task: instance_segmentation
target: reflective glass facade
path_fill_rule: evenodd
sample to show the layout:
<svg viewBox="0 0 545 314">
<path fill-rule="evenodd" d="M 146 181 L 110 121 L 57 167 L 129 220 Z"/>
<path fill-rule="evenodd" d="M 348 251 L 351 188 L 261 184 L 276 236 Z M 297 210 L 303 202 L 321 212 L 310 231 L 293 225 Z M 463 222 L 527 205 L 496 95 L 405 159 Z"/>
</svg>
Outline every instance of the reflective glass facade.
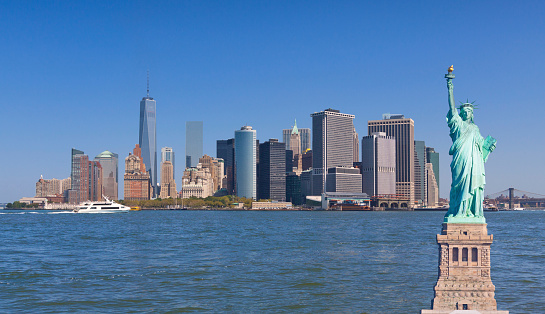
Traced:
<svg viewBox="0 0 545 314">
<path fill-rule="evenodd" d="M 102 168 L 102 172 L 103 176 L 102 182 L 104 189 L 104 195 L 110 199 L 118 200 L 118 154 L 113 153 L 108 151 L 105 151 L 95 157 L 95 161 L 99 162 Z"/>
<path fill-rule="evenodd" d="M 245 126 L 235 132 L 235 158 L 236 180 L 236 196 L 256 199 L 257 195 L 257 172 L 256 165 L 257 161 L 256 150 L 256 131 L 249 126 Z"/>
<path fill-rule="evenodd" d="M 156 196 L 157 186 L 157 157 L 156 134 L 156 101 L 150 97 L 144 97 L 140 103 L 140 113 L 139 136 L 139 145 L 141 149 L 142 157 L 147 171 L 150 175 L 154 198 Z"/>
<path fill-rule="evenodd" d="M 186 168 L 191 167 L 196 167 L 200 159 L 203 155 L 203 121 L 187 121 L 186 124 Z"/>
</svg>

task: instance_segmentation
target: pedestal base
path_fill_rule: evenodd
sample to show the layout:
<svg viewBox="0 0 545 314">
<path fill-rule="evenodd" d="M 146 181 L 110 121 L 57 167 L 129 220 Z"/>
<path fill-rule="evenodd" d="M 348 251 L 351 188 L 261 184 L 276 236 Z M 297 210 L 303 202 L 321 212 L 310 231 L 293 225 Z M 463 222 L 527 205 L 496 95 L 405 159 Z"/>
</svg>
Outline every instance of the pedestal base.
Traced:
<svg viewBox="0 0 545 314">
<path fill-rule="evenodd" d="M 495 289 L 490 276 L 490 246 L 493 240 L 493 236 L 487 234 L 486 224 L 478 222 L 474 221 L 463 223 L 444 223 L 441 234 L 437 235 L 437 242 L 439 246 L 439 271 L 437 283 L 434 289 L 435 295 L 432 301 L 432 310 L 421 310 L 423 314 L 455 313 L 459 312 L 465 314 L 472 313 L 508 313 L 508 311 L 498 311 L 495 298 Z M 452 222 L 453 217 L 448 220 Z"/>
<path fill-rule="evenodd" d="M 509 311 L 488 311 L 468 310 L 456 310 L 452 311 L 434 310 L 421 310 L 421 314 L 509 314 Z"/>
</svg>

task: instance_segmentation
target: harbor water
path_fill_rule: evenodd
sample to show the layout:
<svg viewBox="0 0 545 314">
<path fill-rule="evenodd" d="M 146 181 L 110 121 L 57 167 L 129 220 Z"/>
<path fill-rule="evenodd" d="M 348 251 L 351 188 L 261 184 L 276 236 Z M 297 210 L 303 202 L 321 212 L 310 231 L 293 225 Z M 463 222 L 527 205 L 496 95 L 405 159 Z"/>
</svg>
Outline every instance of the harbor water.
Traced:
<svg viewBox="0 0 545 314">
<path fill-rule="evenodd" d="M 39 312 L 43 313 L 76 312 L 101 312 L 292 313 L 416 313 L 429 307 L 437 277 L 438 248 L 434 237 L 440 232 L 443 212 L 379 212 L 217 211 L 143 211 L 124 214 L 78 214 L 41 211 L 4 211 L 0 212 L 0 312 Z M 545 211 L 485 212 L 489 233 L 494 235 L 491 253 L 492 280 L 495 285 L 498 308 L 512 313 L 545 313 Z"/>
</svg>

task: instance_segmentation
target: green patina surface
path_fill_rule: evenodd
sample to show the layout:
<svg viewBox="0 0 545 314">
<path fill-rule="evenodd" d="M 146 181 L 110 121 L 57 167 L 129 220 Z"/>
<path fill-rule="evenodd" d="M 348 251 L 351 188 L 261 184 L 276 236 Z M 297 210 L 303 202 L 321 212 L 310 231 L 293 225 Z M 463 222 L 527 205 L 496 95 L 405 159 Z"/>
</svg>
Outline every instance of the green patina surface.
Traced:
<svg viewBox="0 0 545 314">
<path fill-rule="evenodd" d="M 461 105 L 459 113 L 455 106 L 452 81 L 454 77 L 450 70 L 446 76 L 447 80 L 449 108 L 447 115 L 447 123 L 450 129 L 450 136 L 453 143 L 448 153 L 453 156 L 451 164 L 452 181 L 450 193 L 450 200 L 449 209 L 443 221 L 447 223 L 485 223 L 483 212 L 483 207 L 485 180 L 485 169 L 484 165 L 489 155 L 495 148 L 496 140 L 490 136 L 485 139 L 481 136 L 479 129 L 473 121 L 474 104 L 468 102 Z"/>
</svg>

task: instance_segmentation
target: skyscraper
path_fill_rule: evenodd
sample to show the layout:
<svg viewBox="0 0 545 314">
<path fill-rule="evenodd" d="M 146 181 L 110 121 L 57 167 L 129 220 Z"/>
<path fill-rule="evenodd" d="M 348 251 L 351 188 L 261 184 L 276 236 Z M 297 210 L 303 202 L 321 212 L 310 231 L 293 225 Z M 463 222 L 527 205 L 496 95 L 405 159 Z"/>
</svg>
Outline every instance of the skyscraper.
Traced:
<svg viewBox="0 0 545 314">
<path fill-rule="evenodd" d="M 285 164 L 286 160 L 286 154 L 285 143 L 278 142 L 278 139 L 270 139 L 270 140 L 259 145 L 259 197 L 261 199 L 268 199 L 280 201 L 284 201 L 286 198 L 286 168 Z"/>
<path fill-rule="evenodd" d="M 196 167 L 198 163 L 199 158 L 203 156 L 203 121 L 187 121 L 186 124 L 186 168 L 192 167 Z"/>
<path fill-rule="evenodd" d="M 301 146 L 300 135 L 297 127 L 296 120 L 294 126 L 290 135 L 290 141 L 289 139 L 290 146 L 288 150 L 291 150 L 293 155 L 294 156 L 302 153 L 301 148 Z"/>
<path fill-rule="evenodd" d="M 103 179 L 104 195 L 110 199 L 117 200 L 118 198 L 118 154 L 113 153 L 109 151 L 105 151 L 100 154 L 96 156 L 94 160 L 99 162 L 101 164 L 103 173 Z"/>
<path fill-rule="evenodd" d="M 157 190 L 157 157 L 156 134 L 156 102 L 153 98 L 149 97 L 149 79 L 148 81 L 147 96 L 142 98 L 140 105 L 140 116 L 139 139 L 139 145 L 141 149 L 143 162 L 146 168 L 146 172 L 150 175 L 152 190 L 152 196 L 155 197 Z"/>
<path fill-rule="evenodd" d="M 410 199 L 410 204 L 414 203 L 415 158 L 414 135 L 414 121 L 401 115 L 393 115 L 385 114 L 382 120 L 378 120 L 368 121 L 368 134 L 372 134 L 375 132 L 384 132 L 388 136 L 395 138 L 396 144 L 396 194 Z"/>
<path fill-rule="evenodd" d="M 427 159 L 426 162 L 432 164 L 432 168 L 434 173 L 434 177 L 438 188 L 437 195 L 439 195 L 440 189 L 439 168 L 439 153 L 435 152 L 434 148 L 430 147 L 426 147 L 426 155 Z"/>
<path fill-rule="evenodd" d="M 299 131 L 301 143 L 301 150 L 303 153 L 308 150 L 311 149 L 311 129 L 307 128 L 298 128 Z"/>
<path fill-rule="evenodd" d="M 253 130 L 251 126 L 244 126 L 239 130 L 235 130 L 235 157 L 236 185 L 236 196 L 257 199 L 257 172 L 256 139 L 256 130 Z"/>
<path fill-rule="evenodd" d="M 233 195 L 235 188 L 235 142 L 234 138 L 226 140 L 217 140 L 217 146 L 216 157 L 224 160 L 224 173 L 226 177 L 226 183 L 225 187 L 228 194 Z"/>
<path fill-rule="evenodd" d="M 172 148 L 170 147 L 163 147 L 161 150 L 161 162 L 169 161 L 172 163 L 173 171 L 173 180 L 175 177 L 175 153 L 174 153 Z"/>
<path fill-rule="evenodd" d="M 103 199 L 103 170 L 100 162 L 96 161 L 88 161 L 89 172 L 89 188 L 88 201 L 98 201 Z"/>
<path fill-rule="evenodd" d="M 164 199 L 171 198 L 177 198 L 176 184 L 174 180 L 174 168 L 172 162 L 169 160 L 161 162 L 161 181 L 160 198 Z"/>
<path fill-rule="evenodd" d="M 286 201 L 291 202 L 295 205 L 301 205 L 303 200 L 302 201 L 301 182 L 301 177 L 294 172 L 291 172 L 286 175 Z"/>
<path fill-rule="evenodd" d="M 294 126 L 290 129 L 283 129 L 283 141 L 286 145 L 286 150 L 290 150 L 294 151 L 295 156 L 295 151 L 291 145 L 291 137 L 295 128 L 299 136 L 299 140 L 300 152 L 303 153 L 308 149 L 310 149 L 310 138 L 311 130 L 308 128 L 297 128 L 296 122 L 295 120 Z"/>
<path fill-rule="evenodd" d="M 433 164 L 431 163 L 426 163 L 427 186 L 427 206 L 430 207 L 434 207 L 438 205 L 439 194 L 438 193 L 438 187 L 433 168 Z"/>
<path fill-rule="evenodd" d="M 325 190 L 327 178 L 326 177 L 327 169 L 337 167 L 345 167 L 352 168 L 354 155 L 353 150 L 354 149 L 353 136 L 354 127 L 353 123 L 354 115 L 340 113 L 340 110 L 329 109 L 311 114 L 312 122 L 313 172 L 313 181 L 312 183 L 313 195 L 319 195 Z"/>
<path fill-rule="evenodd" d="M 425 141 L 415 141 L 415 196 L 415 200 L 421 204 L 426 205 L 427 201 L 427 184 L 426 165 L 427 161 Z"/>
<path fill-rule="evenodd" d="M 102 192 L 103 188 L 102 183 L 102 167 L 99 162 L 93 161 L 89 161 L 89 157 L 79 150 L 72 148 L 71 182 L 71 189 L 67 191 L 67 199 L 69 203 L 76 204 L 85 201 L 95 201 L 102 200 Z"/>
<path fill-rule="evenodd" d="M 370 135 L 362 138 L 362 192 L 370 196 L 396 194 L 396 164 L 395 139 L 383 132 L 375 132 Z"/>
<path fill-rule="evenodd" d="M 353 152 L 353 162 L 356 163 L 360 161 L 359 154 L 359 136 L 354 127 L 353 136 L 353 143 L 354 147 Z"/>
</svg>

